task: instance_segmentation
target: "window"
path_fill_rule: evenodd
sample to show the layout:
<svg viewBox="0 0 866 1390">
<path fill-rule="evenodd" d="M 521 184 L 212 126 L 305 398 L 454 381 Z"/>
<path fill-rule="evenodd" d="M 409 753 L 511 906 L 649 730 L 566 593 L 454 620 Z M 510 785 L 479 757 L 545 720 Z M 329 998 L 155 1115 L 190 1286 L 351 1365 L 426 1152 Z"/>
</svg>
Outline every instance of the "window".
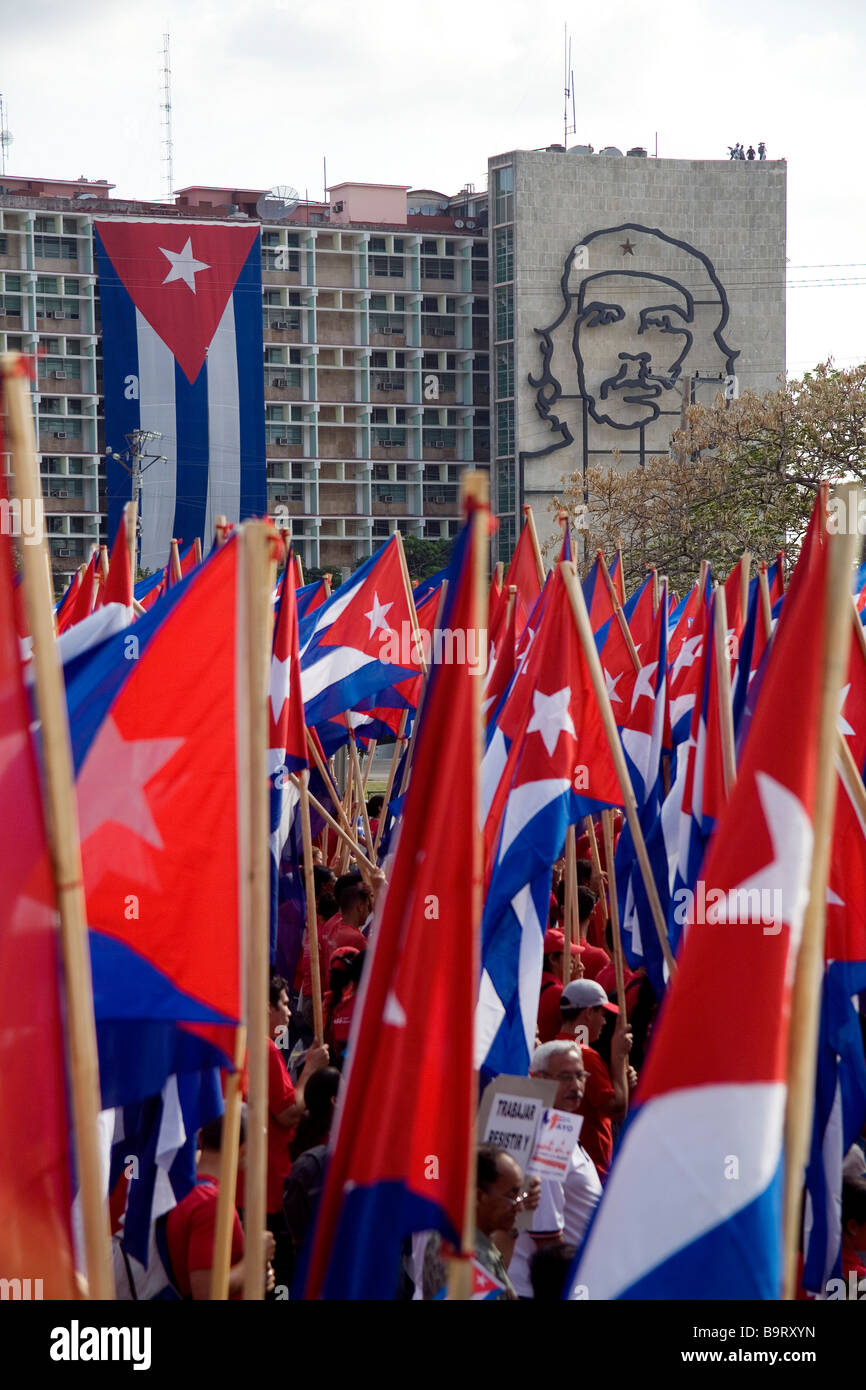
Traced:
<svg viewBox="0 0 866 1390">
<path fill-rule="evenodd" d="M 515 471 L 513 458 L 498 462 L 496 470 L 496 480 L 497 494 L 496 503 L 498 511 L 503 512 L 515 511 Z"/>
<path fill-rule="evenodd" d="M 21 276 L 17 274 L 12 274 L 7 272 L 5 275 L 5 288 L 7 292 L 20 292 L 21 288 Z"/>
<path fill-rule="evenodd" d="M 45 258 L 75 260 L 77 256 L 77 244 L 75 239 L 36 234 L 34 238 L 34 255 L 38 258 Z"/>
<path fill-rule="evenodd" d="M 302 426 L 289 424 L 281 420 L 269 419 L 266 423 L 266 439 L 269 444 L 286 444 L 296 447 L 302 445 Z"/>
<path fill-rule="evenodd" d="M 5 233 L 0 232 L 0 255 L 4 256 L 8 254 L 8 240 Z"/>
<path fill-rule="evenodd" d="M 407 501 L 407 490 L 405 486 L 388 482 L 373 485 L 373 502 L 378 503 L 387 502 L 400 504 L 405 506 Z"/>
<path fill-rule="evenodd" d="M 37 294 L 56 294 L 58 290 L 58 281 L 57 277 L 38 276 L 36 280 L 36 290 Z"/>
<path fill-rule="evenodd" d="M 510 455 L 514 453 L 514 406 L 512 402 L 505 402 L 497 404 L 497 428 L 496 447 L 497 457 Z"/>
<path fill-rule="evenodd" d="M 515 520 L 513 516 L 500 516 L 499 539 L 499 559 L 507 564 L 511 558 L 515 545 Z"/>
<path fill-rule="evenodd" d="M 436 337 L 454 337 L 457 332 L 454 317 L 436 316 L 422 317 L 421 326 L 422 335 Z"/>
<path fill-rule="evenodd" d="M 512 344 L 496 346 L 496 392 L 499 397 L 512 397 L 514 393 L 514 350 Z"/>
<path fill-rule="evenodd" d="M 374 538 L 379 538 L 388 537 L 390 533 L 390 527 L 388 519 L 374 519 L 372 525 L 372 534 Z"/>
<path fill-rule="evenodd" d="M 370 329 L 371 333 L 405 335 L 405 323 L 402 316 L 385 313 L 371 315 Z"/>
<path fill-rule="evenodd" d="M 423 428 L 423 439 L 424 447 L 441 448 L 456 448 L 456 430 L 436 425 Z"/>
<path fill-rule="evenodd" d="M 372 434 L 372 443 L 377 446 L 404 446 L 406 442 L 406 432 L 404 428 L 398 428 L 387 426 L 380 426 L 373 429 Z"/>
<path fill-rule="evenodd" d="M 386 241 L 384 236 L 375 236 L 370 238 L 369 245 L 370 252 L 384 252 L 386 249 Z"/>
<path fill-rule="evenodd" d="M 382 311 L 387 310 L 387 297 L 383 294 L 379 293 L 370 295 L 370 307 L 371 311 Z"/>
<path fill-rule="evenodd" d="M 513 294 L 511 286 L 497 288 L 495 302 L 496 326 L 496 340 L 513 339 Z"/>
<path fill-rule="evenodd" d="M 404 274 L 404 261 L 402 256 L 374 255 L 371 259 L 371 274 L 380 277 L 402 278 Z"/>
<path fill-rule="evenodd" d="M 289 362 L 293 364 L 301 364 L 301 350 L 298 348 L 290 348 L 289 353 Z"/>
<path fill-rule="evenodd" d="M 75 218 L 67 217 L 62 218 L 62 232 L 71 235 L 75 235 L 78 231 L 78 224 Z"/>
<path fill-rule="evenodd" d="M 441 524 L 438 520 L 434 521 L 429 520 L 424 522 L 424 538 L 429 539 L 439 539 L 441 534 Z"/>
<path fill-rule="evenodd" d="M 472 312 L 473 317 L 487 318 L 489 314 L 489 300 L 485 297 L 476 296 L 473 301 Z"/>
<path fill-rule="evenodd" d="M 443 280 L 455 280 L 455 270 L 454 261 L 433 256 L 421 256 L 421 277 Z"/>
<path fill-rule="evenodd" d="M 439 302 L 437 296 L 423 296 L 421 305 L 422 313 L 429 314 L 435 314 L 439 312 Z"/>
<path fill-rule="evenodd" d="M 55 232 L 56 228 L 56 218 L 47 216 L 36 216 L 34 224 L 35 233 Z"/>
<path fill-rule="evenodd" d="M 496 282 L 512 281 L 513 277 L 513 227 L 509 226 L 497 229 L 494 235 L 495 239 L 495 256 Z"/>
<path fill-rule="evenodd" d="M 386 352 L 382 351 L 375 351 L 371 353 L 371 367 L 374 369 L 386 369 L 388 365 L 388 356 Z"/>
<path fill-rule="evenodd" d="M 513 221 L 513 166 L 507 166 L 494 171 L 494 221 L 496 225 Z"/>
<path fill-rule="evenodd" d="M 76 296 L 80 294 L 80 282 L 78 278 L 64 277 L 64 294 Z"/>
</svg>

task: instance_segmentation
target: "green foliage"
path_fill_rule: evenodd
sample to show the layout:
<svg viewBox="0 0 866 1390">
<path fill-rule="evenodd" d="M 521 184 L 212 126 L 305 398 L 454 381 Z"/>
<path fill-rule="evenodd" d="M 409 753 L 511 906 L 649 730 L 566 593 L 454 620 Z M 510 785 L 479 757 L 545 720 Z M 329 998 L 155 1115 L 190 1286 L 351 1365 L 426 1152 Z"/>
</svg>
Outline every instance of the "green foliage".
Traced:
<svg viewBox="0 0 866 1390">
<path fill-rule="evenodd" d="M 409 574 L 414 587 L 446 566 L 449 562 L 453 543 L 452 539 L 427 540 L 405 535 L 404 546 Z"/>
</svg>

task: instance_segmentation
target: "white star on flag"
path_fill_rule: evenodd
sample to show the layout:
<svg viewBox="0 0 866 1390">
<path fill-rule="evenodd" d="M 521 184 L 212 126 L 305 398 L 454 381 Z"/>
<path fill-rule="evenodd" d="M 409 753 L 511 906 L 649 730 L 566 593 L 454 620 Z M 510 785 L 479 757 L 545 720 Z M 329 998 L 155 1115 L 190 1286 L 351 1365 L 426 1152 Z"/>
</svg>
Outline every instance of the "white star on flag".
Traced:
<svg viewBox="0 0 866 1390">
<path fill-rule="evenodd" d="M 616 691 L 616 687 L 618 683 L 623 677 L 624 673 L 620 672 L 619 676 L 612 677 L 607 668 L 603 668 L 603 672 L 608 696 L 611 702 L 622 702 L 622 698 Z"/>
<path fill-rule="evenodd" d="M 682 668 L 687 668 L 691 666 L 700 654 L 703 638 L 702 634 L 685 640 L 675 661 L 672 676 L 676 676 Z"/>
<path fill-rule="evenodd" d="M 646 696 L 651 699 L 655 699 L 654 676 L 658 666 L 658 662 L 643 665 L 637 673 L 633 694 L 631 709 L 634 709 L 637 699 L 641 696 Z"/>
<path fill-rule="evenodd" d="M 373 607 L 363 615 L 370 620 L 370 628 L 369 637 L 372 638 L 376 629 L 387 633 L 391 630 L 386 620 L 386 615 L 394 603 L 381 604 L 378 598 L 378 593 L 374 591 L 374 600 Z"/>
<path fill-rule="evenodd" d="M 184 744 L 184 738 L 142 739 L 125 739 L 110 714 L 88 753 L 77 781 L 81 844 L 103 825 L 110 822 L 125 828 L 157 849 L 163 849 L 163 842 L 152 813 L 144 788 Z"/>
<path fill-rule="evenodd" d="M 519 676 L 523 674 L 528 660 L 532 644 L 535 634 L 535 629 L 526 628 L 527 636 L 526 644 L 518 659 L 516 670 L 516 674 Z"/>
<path fill-rule="evenodd" d="M 763 916 L 765 902 L 772 905 L 774 920 L 763 927 L 766 934 L 776 934 L 784 921 L 791 928 L 787 962 L 788 983 L 793 978 L 805 910 L 808 902 L 811 865 L 814 837 L 812 825 L 800 800 L 786 787 L 760 770 L 756 775 L 758 797 L 772 843 L 773 857 L 771 862 L 729 891 L 721 902 L 710 909 L 719 923 L 728 920 L 728 903 L 734 906 L 734 921 L 739 917 L 738 905 L 744 901 L 742 894 L 757 890 L 760 895 Z M 781 899 L 781 918 L 775 909 Z"/>
<path fill-rule="evenodd" d="M 553 755 L 561 732 L 568 732 L 576 739 L 576 732 L 569 708 L 571 697 L 570 687 L 565 687 L 550 695 L 546 695 L 537 689 L 533 691 L 533 715 L 527 727 L 527 734 L 539 731 L 549 756 Z"/>
<path fill-rule="evenodd" d="M 269 689 L 269 696 L 275 725 L 279 722 L 280 714 L 289 695 L 290 669 L 290 656 L 283 661 L 273 655 L 271 666 Z"/>
<path fill-rule="evenodd" d="M 851 686 L 850 682 L 840 689 L 839 696 L 839 704 L 837 722 L 837 730 L 844 736 L 853 735 L 855 731 L 843 714 L 843 708 L 850 690 Z"/>
<path fill-rule="evenodd" d="M 195 295 L 196 291 L 195 276 L 200 271 L 211 268 L 208 264 L 198 260 L 193 255 L 191 245 L 191 237 L 188 237 L 182 252 L 176 252 L 160 247 L 161 253 L 167 257 L 170 262 L 170 269 L 163 282 L 164 285 L 177 280 L 183 280 Z"/>
</svg>

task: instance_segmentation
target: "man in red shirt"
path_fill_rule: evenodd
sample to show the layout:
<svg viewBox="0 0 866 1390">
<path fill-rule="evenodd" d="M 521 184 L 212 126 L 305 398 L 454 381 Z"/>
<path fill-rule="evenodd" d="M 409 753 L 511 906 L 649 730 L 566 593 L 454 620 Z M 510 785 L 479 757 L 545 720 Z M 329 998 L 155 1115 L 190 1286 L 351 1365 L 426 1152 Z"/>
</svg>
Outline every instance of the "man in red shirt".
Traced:
<svg viewBox="0 0 866 1390">
<path fill-rule="evenodd" d="M 200 1129 L 196 1187 L 167 1215 L 166 1240 L 171 1271 L 177 1288 L 184 1299 L 210 1300 L 220 1172 L 223 1120 L 222 1116 Z M 237 1210 L 234 1211 L 229 1278 L 229 1299 L 242 1298 L 244 1276 L 244 1236 Z M 268 1263 L 267 1286 L 270 1291 L 274 1285 L 272 1261 L 275 1247 L 273 1234 L 266 1232 L 265 1249 Z M 239 1169 L 245 1160 L 245 1121 L 241 1118 Z"/>
<path fill-rule="evenodd" d="M 556 1037 L 561 1026 L 560 1009 L 560 998 L 563 989 L 562 968 L 565 945 L 564 933 L 555 928 L 549 928 L 545 935 L 543 945 L 544 952 L 537 1026 L 538 1037 L 542 1043 L 550 1041 Z M 581 973 L 579 946 L 572 942 L 570 979 Z"/>
<path fill-rule="evenodd" d="M 606 1013 L 619 1014 L 619 1007 L 610 1002 L 601 986 L 593 980 L 575 980 L 563 990 L 560 1002 L 562 1023 L 561 1038 L 573 1038 L 580 1044 L 587 1073 L 587 1083 L 578 1112 L 585 1117 L 580 1139 L 595 1164 L 602 1182 L 606 1180 L 613 1154 L 613 1122 L 623 1120 L 627 1114 L 630 1092 L 637 1083 L 637 1076 L 627 1062 L 633 1039 L 631 1032 L 618 1027 L 612 1035 L 610 1070 L 593 1045 L 602 1033 Z"/>
<path fill-rule="evenodd" d="M 369 887 L 359 879 L 357 882 L 346 887 L 338 897 L 341 911 L 341 921 L 329 935 L 330 959 L 340 948 L 351 947 L 360 950 L 366 949 L 367 939 L 360 929 L 367 921 L 373 907 L 373 899 Z"/>
</svg>

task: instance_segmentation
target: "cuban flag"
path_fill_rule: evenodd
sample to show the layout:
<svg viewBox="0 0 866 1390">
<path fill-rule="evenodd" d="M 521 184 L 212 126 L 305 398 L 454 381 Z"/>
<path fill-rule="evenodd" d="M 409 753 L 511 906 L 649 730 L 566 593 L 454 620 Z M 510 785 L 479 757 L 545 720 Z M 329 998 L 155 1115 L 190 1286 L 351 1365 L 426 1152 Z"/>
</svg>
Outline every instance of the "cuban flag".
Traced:
<svg viewBox="0 0 866 1390">
<path fill-rule="evenodd" d="M 416 1231 L 436 1230 L 459 1249 L 463 1242 L 467 1187 L 474 1165 L 477 1086 L 471 1057 L 481 870 L 477 821 L 480 682 L 466 663 L 432 666 L 408 789 L 384 896 L 380 899 L 350 1038 L 349 1063 L 331 1136 L 331 1154 L 317 1216 L 305 1286 L 306 1298 L 391 1299 L 397 1294 L 402 1240 Z M 488 512 L 471 516 L 455 544 L 442 624 L 456 631 L 477 631 L 484 623 L 483 597 L 479 608 L 475 561 L 485 544 Z"/>
<path fill-rule="evenodd" d="M 484 826 L 486 894 L 482 927 L 482 968 L 476 1022 L 476 1063 L 488 1078 L 501 1073 L 526 1074 L 533 1049 L 553 864 L 561 854 L 568 825 L 607 806 L 623 806 L 620 789 L 563 577 L 564 565 L 551 574 L 548 588 L 549 596 L 527 657 L 513 681 L 500 722 L 511 746 Z"/>
<path fill-rule="evenodd" d="M 688 933 L 602 1199 L 579 1256 L 571 1295 L 594 1299 L 779 1299 L 782 1288 L 782 1226 L 783 1146 L 792 979 L 808 898 L 813 838 L 828 545 L 822 545 L 774 641 L 764 685 L 733 792 L 717 826 L 702 874 L 706 890 L 706 921 Z"/>
<path fill-rule="evenodd" d="M 169 1074 L 228 1064 L 242 1003 L 241 961 L 245 867 L 241 836 L 242 748 L 247 708 L 238 674 L 246 648 L 239 584 L 239 543 L 231 541 L 161 599 L 151 613 L 69 662 L 64 668 L 77 796 L 103 1106 L 123 1106 L 159 1094 Z"/>
<path fill-rule="evenodd" d="M 167 460 L 154 463 L 141 475 L 141 567 L 158 570 L 166 564 L 172 536 L 187 542 L 214 534 L 216 517 L 222 513 L 232 522 L 267 513 L 265 444 L 260 234 L 258 226 L 184 221 L 105 219 L 94 224 L 101 311 L 106 440 L 113 452 L 123 453 L 126 435 L 137 429 L 160 433 L 149 451 Z M 122 463 L 106 458 L 109 534 L 115 534 L 124 503 L 131 498 L 131 477 Z"/>
<path fill-rule="evenodd" d="M 398 547 L 400 538 L 396 535 L 369 559 L 322 605 L 300 622 L 299 631 L 302 690 L 306 723 L 312 727 L 336 715 L 359 708 L 362 701 L 385 690 L 404 679 L 418 676 L 419 661 L 414 662 L 413 614 Z"/>
</svg>

